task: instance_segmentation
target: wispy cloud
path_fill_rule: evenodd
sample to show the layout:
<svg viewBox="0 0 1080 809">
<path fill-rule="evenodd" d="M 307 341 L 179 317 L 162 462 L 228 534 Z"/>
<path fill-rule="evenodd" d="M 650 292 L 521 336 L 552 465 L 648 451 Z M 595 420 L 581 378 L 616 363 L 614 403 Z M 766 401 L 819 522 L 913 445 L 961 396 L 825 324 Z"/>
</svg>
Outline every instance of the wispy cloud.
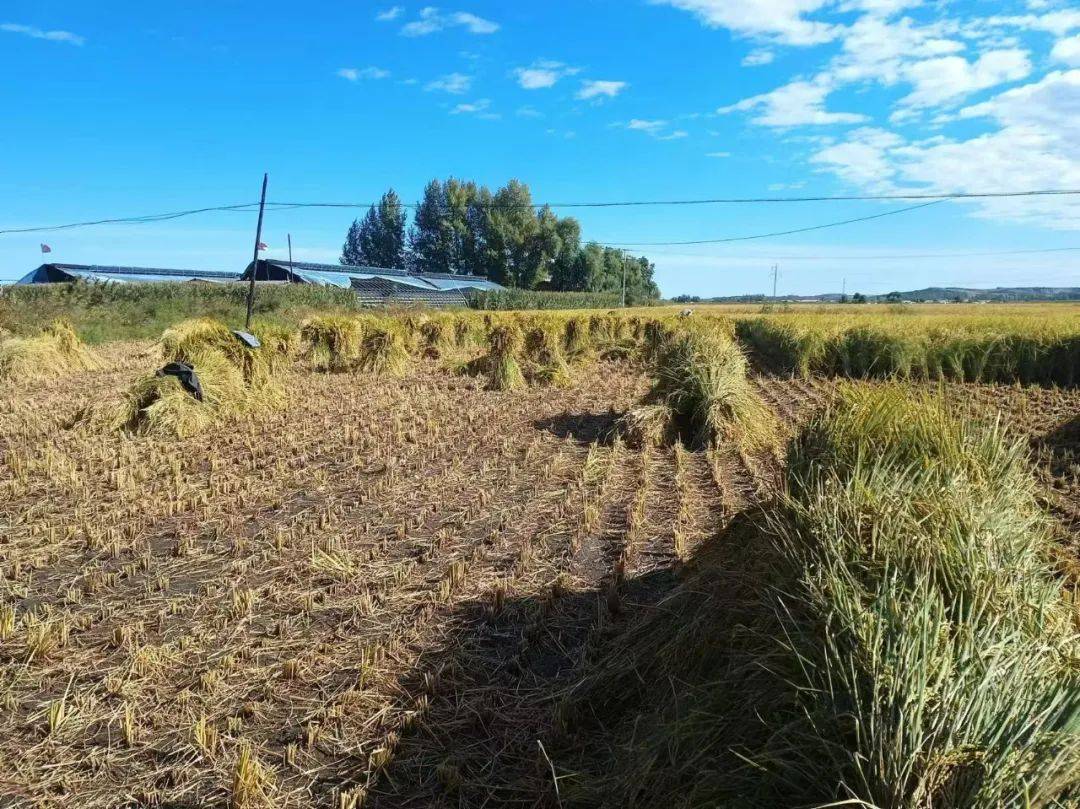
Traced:
<svg viewBox="0 0 1080 809">
<path fill-rule="evenodd" d="M 472 82 L 472 77 L 467 75 L 455 72 L 441 77 L 428 83 L 424 88 L 429 91 L 440 91 L 458 95 L 466 93 L 471 88 Z"/>
<path fill-rule="evenodd" d="M 659 140 L 674 140 L 688 137 L 689 132 L 679 129 L 669 131 L 670 121 L 663 119 L 633 119 L 624 125 L 627 130 L 641 132 Z"/>
<path fill-rule="evenodd" d="M 614 98 L 629 86 L 627 82 L 604 80 L 585 80 L 575 97 L 580 100 L 601 100 L 605 98 Z"/>
<path fill-rule="evenodd" d="M 364 68 L 340 68 L 336 73 L 336 75 L 349 81 L 354 82 L 364 79 L 371 79 L 375 80 L 384 79 L 390 77 L 391 73 L 387 70 L 380 68 L 371 66 Z"/>
<path fill-rule="evenodd" d="M 13 23 L 2 23 L 0 27 L 0 31 L 19 34 L 33 38 L 57 42 L 64 42 L 78 46 L 83 45 L 86 41 L 84 37 L 64 30 L 46 30 L 32 26 Z"/>
<path fill-rule="evenodd" d="M 751 120 L 757 124 L 775 127 L 787 127 L 809 125 L 850 124 L 865 121 L 867 117 L 862 114 L 828 111 L 825 107 L 826 100 L 833 88 L 827 81 L 812 81 L 796 80 L 767 93 L 751 97 L 717 110 L 719 114 L 754 111 L 758 114 Z"/>
<path fill-rule="evenodd" d="M 388 22 L 399 18 L 404 12 L 404 8 L 399 5 L 395 5 L 377 13 L 375 19 L 381 22 Z"/>
<path fill-rule="evenodd" d="M 520 117 L 527 118 L 540 118 L 544 117 L 543 113 L 531 106 L 526 105 L 518 108 L 515 114 Z"/>
<path fill-rule="evenodd" d="M 765 49 L 760 49 L 749 52 L 741 61 L 741 66 L 748 67 L 763 66 L 771 63 L 775 60 L 775 55 L 773 51 Z"/>
<path fill-rule="evenodd" d="M 449 28 L 458 27 L 463 28 L 471 33 L 481 35 L 492 34 L 498 31 L 500 26 L 496 23 L 467 12 L 455 12 L 443 13 L 436 7 L 429 6 L 421 9 L 418 19 L 405 24 L 401 30 L 401 34 L 411 37 L 426 36 Z"/>
<path fill-rule="evenodd" d="M 512 72 L 521 87 L 528 90 L 541 89 L 554 86 L 560 79 L 579 73 L 581 69 L 553 60 L 538 60 L 529 66 L 515 68 Z"/>
<path fill-rule="evenodd" d="M 731 157 L 731 153 L 724 151 L 716 151 L 712 152 L 706 153 L 706 157 L 719 159 Z"/>
<path fill-rule="evenodd" d="M 457 105 L 451 110 L 451 114 L 456 115 L 462 114 L 473 115 L 488 120 L 493 120 L 500 117 L 498 114 L 490 111 L 491 103 L 490 99 L 483 98 L 470 103 L 462 103 Z"/>
</svg>

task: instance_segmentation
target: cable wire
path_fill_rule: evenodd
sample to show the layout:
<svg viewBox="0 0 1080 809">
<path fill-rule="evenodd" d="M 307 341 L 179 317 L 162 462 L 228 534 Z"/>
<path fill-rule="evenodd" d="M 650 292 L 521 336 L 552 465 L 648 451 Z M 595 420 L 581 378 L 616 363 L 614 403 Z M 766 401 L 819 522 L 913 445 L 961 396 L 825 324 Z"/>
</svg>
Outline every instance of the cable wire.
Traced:
<svg viewBox="0 0 1080 809">
<path fill-rule="evenodd" d="M 735 198 L 594 202 L 540 203 L 527 205 L 484 205 L 479 207 L 491 210 L 498 209 L 591 208 L 725 204 L 799 203 L 812 202 L 916 200 L 943 201 L 988 198 L 1012 198 L 1080 195 L 1080 189 L 1045 189 L 1044 190 L 931 194 L 910 193 L 905 194 Z M 181 211 L 125 217 L 118 217 L 55 225 L 0 229 L 0 235 L 5 235 L 51 231 L 110 224 L 139 224 L 165 221 L 208 212 L 233 211 L 246 212 L 258 206 L 257 201 L 240 204 L 211 206 Z M 373 203 L 291 202 L 268 202 L 267 207 L 272 210 L 291 210 L 307 208 L 370 208 Z M 706 240 L 698 242 L 668 243 L 656 244 L 669 244 L 717 243 L 724 240 Z M 401 206 L 408 208 L 419 207 L 415 202 Z"/>
<path fill-rule="evenodd" d="M 759 234 L 713 239 L 667 242 L 619 242 L 605 243 L 609 246 L 618 247 L 679 246 L 726 243 L 744 241 L 789 235 L 819 230 L 868 221 L 924 208 L 943 203 L 946 200 L 934 200 L 915 205 L 867 216 L 800 228 Z"/>
</svg>

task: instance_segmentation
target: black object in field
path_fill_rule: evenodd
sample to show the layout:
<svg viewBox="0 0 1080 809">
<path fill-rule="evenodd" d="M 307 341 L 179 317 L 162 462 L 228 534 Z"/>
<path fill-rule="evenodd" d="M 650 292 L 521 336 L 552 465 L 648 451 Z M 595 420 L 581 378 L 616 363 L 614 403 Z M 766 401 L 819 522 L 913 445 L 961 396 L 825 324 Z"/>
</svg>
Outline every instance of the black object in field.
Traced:
<svg viewBox="0 0 1080 809">
<path fill-rule="evenodd" d="M 182 387 L 198 401 L 203 401 L 203 394 L 200 382 L 197 375 L 192 367 L 182 362 L 170 362 L 157 372 L 157 376 L 174 376 L 178 378 Z"/>
</svg>

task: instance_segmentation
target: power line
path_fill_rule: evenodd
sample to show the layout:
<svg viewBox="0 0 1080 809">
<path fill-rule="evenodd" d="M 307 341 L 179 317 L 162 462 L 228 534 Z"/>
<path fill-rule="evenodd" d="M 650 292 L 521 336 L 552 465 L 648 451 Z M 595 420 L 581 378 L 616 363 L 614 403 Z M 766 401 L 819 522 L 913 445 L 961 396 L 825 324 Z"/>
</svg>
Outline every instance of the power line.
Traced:
<svg viewBox="0 0 1080 809">
<path fill-rule="evenodd" d="M 904 260 L 932 258 L 996 257 L 1001 256 L 1035 254 L 1048 254 L 1062 252 L 1080 251 L 1080 246 L 1068 246 L 1068 247 L 995 251 L 928 253 L 900 254 L 838 255 L 825 256 L 786 254 L 750 255 L 720 255 L 694 254 L 693 257 L 721 260 L 757 260 L 774 259 L 786 261 L 841 261 Z M 659 255 L 681 255 L 679 254 L 659 253 Z"/>
<path fill-rule="evenodd" d="M 909 200 L 927 200 L 938 201 L 995 198 L 1014 198 L 1080 195 L 1080 189 L 1045 189 L 1043 190 L 930 194 L 924 193 L 862 195 L 689 199 L 594 202 L 561 202 L 521 205 L 473 204 L 488 210 L 539 209 L 546 208 L 596 208 L 725 204 L 747 204 Z M 0 229 L 0 235 L 17 234 L 69 229 L 110 224 L 140 224 L 164 221 L 210 212 L 247 212 L 258 206 L 257 201 L 248 203 L 205 207 L 172 212 L 124 217 L 118 217 L 54 225 Z M 369 208 L 373 203 L 303 202 L 268 202 L 267 206 L 273 210 L 292 210 L 310 208 Z M 416 208 L 418 204 L 409 202 L 401 207 Z"/>
<path fill-rule="evenodd" d="M 819 230 L 872 220 L 907 212 L 940 204 L 945 201 L 939 199 L 889 211 L 877 214 L 795 229 L 743 236 L 701 240 L 666 242 L 616 242 L 607 244 L 614 247 L 680 246 L 726 243 L 789 235 Z"/>
</svg>

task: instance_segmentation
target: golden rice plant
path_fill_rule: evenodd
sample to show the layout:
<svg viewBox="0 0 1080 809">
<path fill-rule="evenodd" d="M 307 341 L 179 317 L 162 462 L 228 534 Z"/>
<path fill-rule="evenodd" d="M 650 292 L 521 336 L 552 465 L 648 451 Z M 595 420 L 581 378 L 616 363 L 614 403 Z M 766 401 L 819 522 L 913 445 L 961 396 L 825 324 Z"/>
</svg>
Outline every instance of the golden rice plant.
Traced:
<svg viewBox="0 0 1080 809">
<path fill-rule="evenodd" d="M 400 374 L 408 367 L 409 357 L 401 332 L 392 323 L 386 322 L 385 324 L 373 325 L 366 330 L 362 339 L 357 364 L 359 370 L 370 373 L 396 375 Z"/>
<path fill-rule="evenodd" d="M 353 368 L 359 356 L 364 330 L 364 322 L 360 318 L 344 315 L 323 315 L 310 318 L 301 325 L 300 332 L 301 341 L 311 357 L 316 369 L 337 372 L 347 371 Z"/>
<path fill-rule="evenodd" d="M 70 372 L 98 368 L 99 363 L 93 353 L 86 347 L 67 323 L 63 321 L 57 321 L 44 329 L 40 335 L 33 337 L 9 337 L 0 341 L 0 379 L 17 379 L 35 380 L 58 376 Z"/>
<path fill-rule="evenodd" d="M 187 354 L 187 359 L 199 378 L 203 393 L 203 401 L 199 401 L 183 388 L 176 377 L 160 376 L 155 372 L 138 379 L 128 390 L 112 421 L 113 428 L 137 434 L 151 433 L 187 437 L 202 431 L 229 415 L 257 405 L 265 396 L 263 390 L 250 388 L 245 384 L 242 371 L 218 351 L 204 350 Z"/>
<path fill-rule="evenodd" d="M 737 345 L 720 331 L 705 327 L 678 333 L 666 340 L 656 363 L 656 383 L 650 395 L 652 402 L 666 404 L 677 421 L 679 428 L 690 441 L 704 445 L 714 445 L 724 440 L 731 440 L 750 450 L 760 450 L 776 446 L 780 438 L 780 428 L 776 417 L 757 395 L 748 380 L 746 358 Z"/>
</svg>

